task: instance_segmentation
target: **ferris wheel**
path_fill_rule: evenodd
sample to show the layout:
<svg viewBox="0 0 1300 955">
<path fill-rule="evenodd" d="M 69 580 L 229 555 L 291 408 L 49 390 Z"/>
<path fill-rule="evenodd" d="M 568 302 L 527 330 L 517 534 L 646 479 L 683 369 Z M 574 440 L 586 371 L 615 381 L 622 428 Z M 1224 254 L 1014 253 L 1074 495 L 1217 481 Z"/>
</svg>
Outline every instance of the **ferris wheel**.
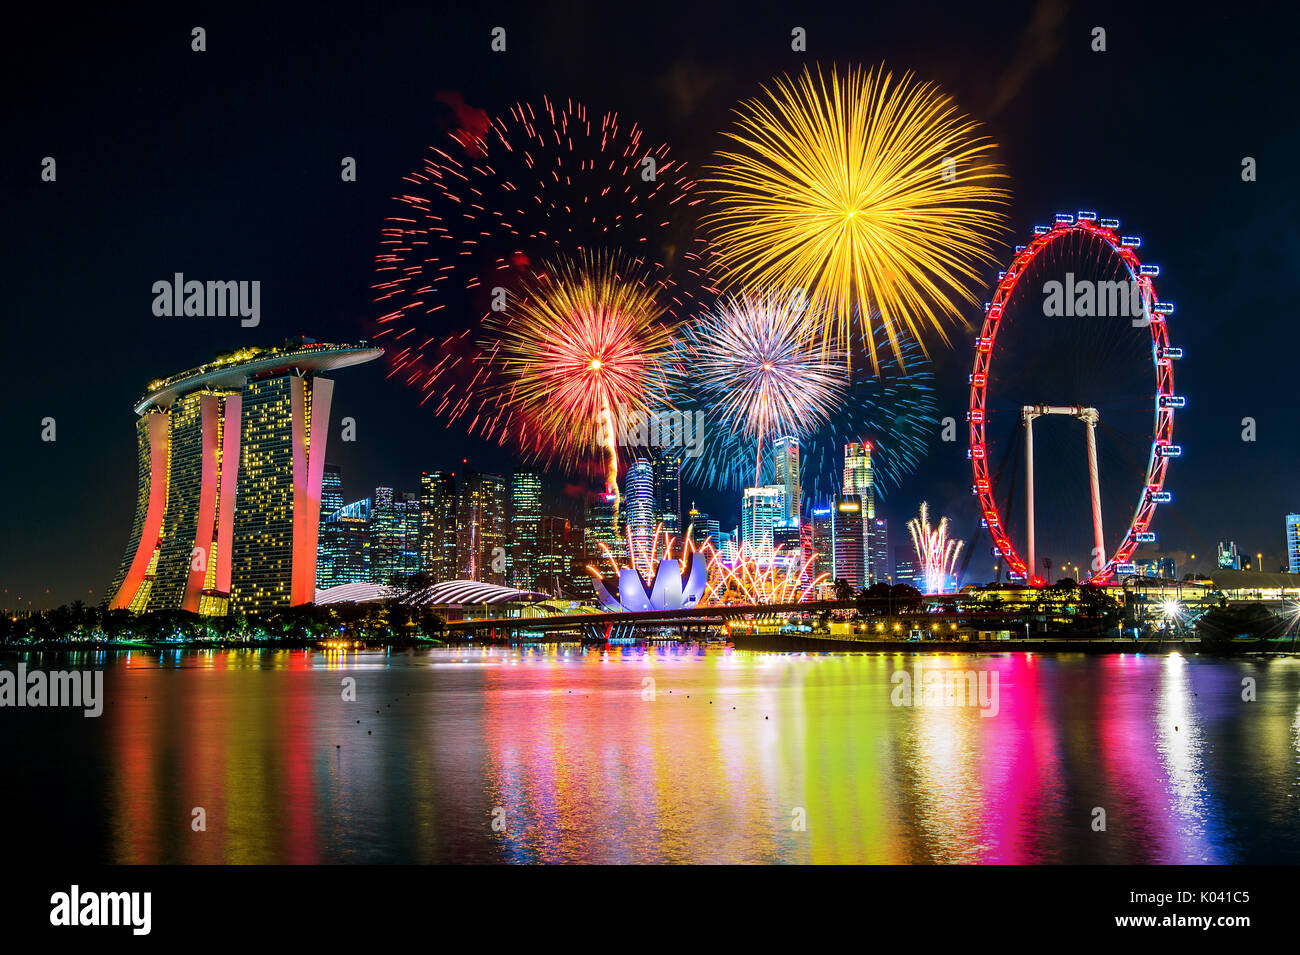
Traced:
<svg viewBox="0 0 1300 955">
<path fill-rule="evenodd" d="M 1034 424 L 1048 419 L 1084 439 L 1056 449 L 1050 465 L 1075 470 L 1081 479 L 1065 513 L 1090 515 L 1090 551 L 1078 579 L 1101 584 L 1135 572 L 1134 555 L 1139 546 L 1156 542 L 1151 526 L 1156 506 L 1172 499 L 1164 484 L 1170 460 L 1182 454 L 1173 440 L 1174 413 L 1186 400 L 1174 392 L 1173 362 L 1182 357 L 1182 349 L 1170 347 L 1167 321 L 1175 306 L 1158 298 L 1154 284 L 1161 267 L 1140 262 L 1141 237 L 1121 234 L 1118 219 L 1099 219 L 1095 212 L 1081 211 L 1074 215 L 1058 213 L 1052 226 L 1036 226 L 1030 243 L 1017 247 L 1008 269 L 1001 273 L 976 343 L 969 398 L 969 453 L 983 521 L 994 543 L 993 556 L 1004 563 L 1012 579 L 1040 587 L 1047 582 L 1039 558 L 1036 521 L 1046 487 L 1035 487 Z M 1095 384 L 1075 390 L 1063 402 L 1034 390 L 1053 391 L 1051 377 L 1041 376 L 1031 388 L 1005 389 L 1011 394 L 999 403 L 990 395 L 1024 366 L 998 342 L 1007 325 L 1020 324 L 1020 341 L 1038 342 L 1068 321 L 1080 329 L 1120 328 L 1136 357 L 1127 374 L 1150 378 L 1131 387 L 1138 408 L 1148 408 L 1150 425 L 1140 427 L 1142 448 L 1149 449 L 1131 517 L 1122 533 L 1105 534 L 1102 489 L 1109 491 L 1115 512 L 1114 493 L 1130 501 L 1137 472 L 1104 481 L 1098 464 L 1097 431 L 1111 413 L 1104 404 L 1114 388 Z M 990 472 L 990 425 L 996 416 L 1005 436 L 1014 433 L 1016 450 L 1024 448 L 1023 469 L 1015 462 Z M 1072 269 L 1059 280 L 1042 283 L 1043 324 L 1038 324 L 1037 286 L 1048 262 Z M 1017 502 L 1011 522 L 1010 497 L 995 484 L 1000 480 L 1013 484 L 1023 477 L 1023 507 Z M 1066 358 L 1086 358 L 1090 344 L 1077 333 Z M 1062 484 L 1039 480 L 1059 494 Z M 1074 262 L 1084 278 L 1077 281 Z"/>
</svg>

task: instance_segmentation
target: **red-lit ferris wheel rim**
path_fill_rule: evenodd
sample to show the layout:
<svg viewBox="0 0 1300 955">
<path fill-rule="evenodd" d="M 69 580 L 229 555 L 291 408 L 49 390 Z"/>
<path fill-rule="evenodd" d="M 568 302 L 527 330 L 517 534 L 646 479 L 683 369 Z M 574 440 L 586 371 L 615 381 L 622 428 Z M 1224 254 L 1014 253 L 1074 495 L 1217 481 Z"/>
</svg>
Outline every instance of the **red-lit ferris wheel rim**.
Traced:
<svg viewBox="0 0 1300 955">
<path fill-rule="evenodd" d="M 1152 279 L 1160 273 L 1157 266 L 1143 266 L 1135 250 L 1141 243 L 1140 238 L 1120 235 L 1118 220 L 1097 220 L 1096 213 L 1080 212 L 1077 216 L 1057 215 L 1053 227 L 1037 226 L 1032 242 L 1018 247 L 1008 270 L 1001 274 L 992 301 L 988 303 L 980 336 L 976 340 L 975 359 L 972 373 L 968 415 L 971 457 L 975 481 L 972 490 L 978 496 L 983 517 L 1000 555 L 1010 570 L 1033 586 L 1042 586 L 1046 581 L 1028 568 L 1004 529 L 988 470 L 986 435 L 986 398 L 993 347 L 1004 308 L 1030 263 L 1053 243 L 1081 231 L 1101 239 L 1124 263 L 1133 281 L 1138 283 L 1142 297 L 1150 306 L 1153 366 L 1155 371 L 1154 430 L 1146 475 L 1134 514 L 1117 551 L 1088 579 L 1096 584 L 1113 581 L 1118 571 L 1131 572 L 1132 556 L 1139 544 L 1154 541 L 1149 528 L 1157 504 L 1169 498 L 1162 492 L 1169 461 L 1182 451 L 1172 443 L 1174 409 L 1183 400 L 1174 395 L 1172 363 L 1182 352 L 1169 346 L 1166 318 L 1174 306 L 1158 301 Z"/>
</svg>

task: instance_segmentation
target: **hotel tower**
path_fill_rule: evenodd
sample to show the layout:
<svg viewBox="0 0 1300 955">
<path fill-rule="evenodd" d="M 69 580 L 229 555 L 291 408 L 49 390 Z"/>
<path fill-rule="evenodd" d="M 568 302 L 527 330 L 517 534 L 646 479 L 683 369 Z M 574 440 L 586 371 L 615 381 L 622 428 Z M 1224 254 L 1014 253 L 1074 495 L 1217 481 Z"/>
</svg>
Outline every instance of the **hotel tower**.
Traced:
<svg viewBox="0 0 1300 955">
<path fill-rule="evenodd" d="M 133 610 L 180 609 L 207 615 L 275 609 L 314 601 L 318 531 L 333 382 L 319 373 L 372 360 L 383 353 L 377 347 L 321 344 L 302 339 L 274 348 L 247 348 L 219 355 L 213 362 L 152 383 L 135 408 L 139 460 L 137 506 L 129 544 L 109 591 L 108 608 Z"/>
</svg>

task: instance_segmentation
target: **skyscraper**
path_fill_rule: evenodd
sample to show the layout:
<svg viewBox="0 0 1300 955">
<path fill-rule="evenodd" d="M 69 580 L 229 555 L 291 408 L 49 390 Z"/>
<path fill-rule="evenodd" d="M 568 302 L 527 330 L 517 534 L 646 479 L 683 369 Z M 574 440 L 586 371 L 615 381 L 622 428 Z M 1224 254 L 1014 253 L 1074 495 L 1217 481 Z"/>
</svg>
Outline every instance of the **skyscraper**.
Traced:
<svg viewBox="0 0 1300 955">
<path fill-rule="evenodd" d="M 919 590 L 923 583 L 917 584 L 916 557 L 914 548 L 909 545 L 901 545 L 894 548 L 895 568 L 894 573 L 894 583 L 916 586 Z"/>
<path fill-rule="evenodd" d="M 1288 571 L 1293 574 L 1300 574 L 1300 513 L 1288 513 L 1285 519 L 1285 531 L 1286 553 Z"/>
<path fill-rule="evenodd" d="M 537 590 L 540 521 L 542 517 L 542 475 L 533 468 L 514 471 L 511 484 L 510 537 L 507 551 L 509 584 L 521 590 Z"/>
<path fill-rule="evenodd" d="M 420 491 L 420 569 L 433 583 L 456 579 L 457 570 L 456 549 L 456 479 L 454 473 L 439 471 L 422 473 Z"/>
<path fill-rule="evenodd" d="M 137 610 L 173 608 L 220 615 L 228 609 L 261 611 L 313 601 L 316 581 L 317 543 L 333 382 L 318 373 L 371 360 L 383 353 L 377 348 L 320 344 L 304 340 L 273 348 L 247 348 L 219 355 L 208 364 L 151 383 L 136 407 L 139 458 L 137 505 L 130 541 L 107 595 L 108 607 Z"/>
<path fill-rule="evenodd" d="M 625 502 L 628 533 L 638 554 L 648 554 L 655 534 L 655 506 L 656 500 L 653 467 L 649 460 L 635 460 L 629 464 L 625 479 Z"/>
<path fill-rule="evenodd" d="M 846 443 L 842 494 L 855 495 L 860 499 L 862 510 L 863 540 L 862 549 L 865 562 L 864 572 L 868 585 L 874 574 L 872 536 L 875 530 L 875 512 L 874 479 L 872 464 L 872 444 L 868 441 Z"/>
<path fill-rule="evenodd" d="M 663 448 L 653 458 L 655 498 L 655 522 L 663 525 L 664 530 L 671 536 L 678 537 L 684 530 L 682 523 L 681 489 L 680 474 L 681 450 L 676 448 Z"/>
<path fill-rule="evenodd" d="M 321 517 L 331 514 L 344 506 L 344 498 L 341 474 L 341 469 L 336 465 L 327 464 L 324 469 L 321 493 Z"/>
<path fill-rule="evenodd" d="M 747 555 L 757 560 L 760 564 L 771 563 L 774 546 L 774 526 L 785 513 L 784 487 L 779 484 L 744 489 L 742 501 L 741 528 L 742 539 Z"/>
<path fill-rule="evenodd" d="M 465 471 L 457 501 L 457 545 L 458 579 L 505 585 L 506 553 L 506 492 L 504 479 L 499 475 Z"/>
<path fill-rule="evenodd" d="M 813 578 L 826 574 L 832 582 L 834 578 L 834 530 L 833 507 L 813 507 L 810 512 L 811 536 L 811 552 L 816 555 L 810 568 Z"/>
<path fill-rule="evenodd" d="M 783 518 L 775 522 L 772 529 L 773 537 L 774 558 L 779 559 L 781 565 L 789 569 L 796 569 L 801 567 L 803 562 L 803 544 L 800 525 L 792 521 Z"/>
<path fill-rule="evenodd" d="M 800 454 L 798 437 L 784 436 L 775 439 L 772 448 L 775 475 L 774 482 L 782 487 L 784 499 L 783 520 L 791 523 L 796 526 L 800 523 L 801 511 Z"/>
<path fill-rule="evenodd" d="M 341 471 L 338 466 L 326 464 L 323 475 L 318 535 L 316 581 L 315 586 L 318 591 L 334 585 L 335 571 L 336 549 L 328 540 L 330 534 L 337 534 L 337 527 L 327 527 L 330 516 L 340 510 L 344 505 Z"/>
<path fill-rule="evenodd" d="M 556 596 L 567 596 L 576 597 L 589 596 L 574 585 L 573 570 L 575 559 L 580 559 L 581 528 L 574 527 L 569 518 L 552 514 L 543 514 L 539 521 L 537 548 L 537 574 L 533 589 Z"/>
<path fill-rule="evenodd" d="M 834 581 L 844 581 L 856 591 L 865 586 L 866 576 L 863 544 L 864 538 L 862 529 L 863 519 L 861 498 L 856 494 L 836 496 L 833 512 L 834 570 Z"/>
<path fill-rule="evenodd" d="M 370 553 L 370 525 L 371 499 L 367 498 L 343 506 L 322 518 L 319 537 L 316 589 L 321 590 L 344 584 L 371 582 Z"/>
<path fill-rule="evenodd" d="M 418 498 L 415 494 L 381 487 L 375 489 L 370 520 L 371 543 L 370 548 L 371 582 L 387 585 L 407 586 L 420 568 L 420 510 Z"/>
<path fill-rule="evenodd" d="M 618 507 L 618 495 L 611 491 L 597 492 L 590 497 L 585 508 L 584 531 L 586 562 L 602 566 L 610 555 L 616 560 L 628 559 L 627 547 L 623 532 L 623 522 L 626 517 L 626 511 Z"/>
<path fill-rule="evenodd" d="M 893 575 L 887 522 L 886 518 L 875 518 L 872 522 L 872 531 L 869 537 L 870 559 L 869 583 L 879 582 L 890 583 Z"/>
<path fill-rule="evenodd" d="M 855 495 L 859 497 L 864 508 L 864 515 L 874 519 L 874 481 L 871 458 L 872 446 L 870 442 L 850 442 L 845 444 L 842 494 L 846 496 Z"/>
</svg>

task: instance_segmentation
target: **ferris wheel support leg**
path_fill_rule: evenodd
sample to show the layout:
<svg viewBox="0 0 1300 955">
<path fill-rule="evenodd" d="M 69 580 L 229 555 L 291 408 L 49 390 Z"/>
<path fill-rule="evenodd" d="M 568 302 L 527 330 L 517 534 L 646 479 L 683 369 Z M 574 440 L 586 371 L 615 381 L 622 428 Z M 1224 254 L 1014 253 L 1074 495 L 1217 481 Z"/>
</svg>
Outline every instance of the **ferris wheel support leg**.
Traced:
<svg viewBox="0 0 1300 955">
<path fill-rule="evenodd" d="M 1028 530 L 1027 545 L 1027 553 L 1028 563 L 1025 585 L 1031 586 L 1036 572 L 1035 553 L 1035 533 L 1033 451 L 1032 417 L 1027 415 L 1023 417 L 1025 429 L 1026 464 L 1026 476 L 1027 526 Z"/>
<path fill-rule="evenodd" d="M 1106 564 L 1100 496 L 1095 433 L 1095 418 L 1086 420 L 1087 451 L 1094 535 L 1093 573 Z"/>
</svg>

